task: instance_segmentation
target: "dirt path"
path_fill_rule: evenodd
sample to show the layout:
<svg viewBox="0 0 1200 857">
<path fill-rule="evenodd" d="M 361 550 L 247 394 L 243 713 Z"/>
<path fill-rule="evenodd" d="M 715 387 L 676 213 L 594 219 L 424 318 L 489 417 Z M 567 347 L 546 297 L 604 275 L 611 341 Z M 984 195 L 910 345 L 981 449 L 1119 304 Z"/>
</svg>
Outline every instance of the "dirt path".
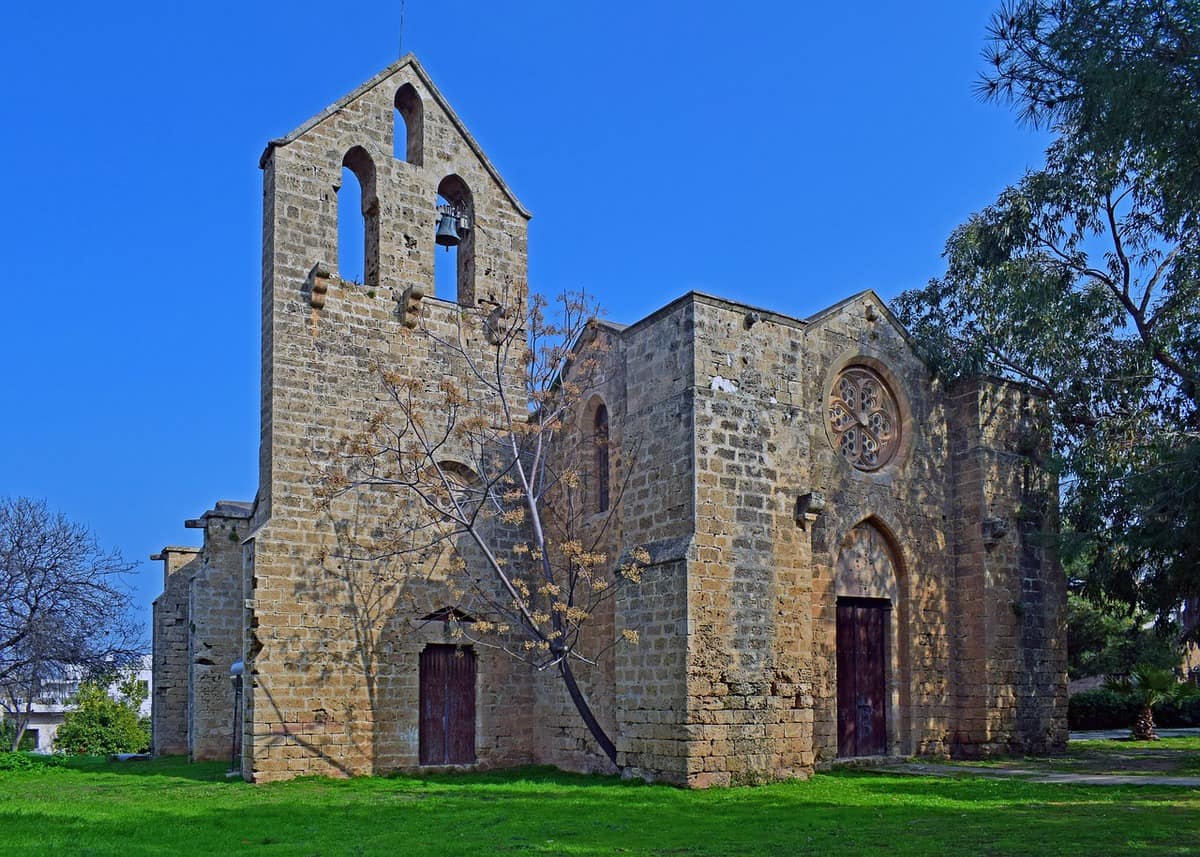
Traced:
<svg viewBox="0 0 1200 857">
<path fill-rule="evenodd" d="M 1200 788 L 1200 776 L 1170 776 L 1147 774 L 1094 774 L 1040 771 L 1029 767 L 979 766 L 945 764 L 897 763 L 872 769 L 882 772 L 898 773 L 916 776 L 976 776 L 1002 779 L 1013 778 L 1035 783 L 1063 783 L 1097 785 L 1152 785 Z"/>
<path fill-rule="evenodd" d="M 1003 759 L 948 763 L 904 760 L 884 764 L 878 770 L 921 776 L 977 776 L 999 778 L 1015 778 L 1032 782 L 1107 785 L 1167 785 L 1200 789 L 1200 729 L 1159 730 L 1163 740 L 1156 742 L 1136 742 L 1128 740 L 1128 731 L 1072 733 L 1067 752 L 1058 756 Z"/>
</svg>

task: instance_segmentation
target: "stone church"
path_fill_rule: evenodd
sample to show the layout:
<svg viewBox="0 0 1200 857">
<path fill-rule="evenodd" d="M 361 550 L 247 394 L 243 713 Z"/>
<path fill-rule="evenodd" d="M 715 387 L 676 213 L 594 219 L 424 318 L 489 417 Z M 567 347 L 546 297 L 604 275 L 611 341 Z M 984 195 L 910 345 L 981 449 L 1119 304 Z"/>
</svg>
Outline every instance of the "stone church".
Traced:
<svg viewBox="0 0 1200 857">
<path fill-rule="evenodd" d="M 638 449 L 607 537 L 614 555 L 638 545 L 650 556 L 636 586 L 623 587 L 590 630 L 601 642 L 636 628 L 639 641 L 613 646 L 578 677 L 627 774 L 696 787 L 801 776 L 841 758 L 920 755 L 961 757 L 1062 749 L 1066 738 L 1065 580 L 1051 549 L 1058 487 L 1041 467 L 1040 404 L 1018 386 L 987 378 L 948 385 L 932 375 L 888 306 L 868 290 L 804 319 L 692 291 L 629 326 L 601 322 L 587 349 L 603 341 L 604 378 L 573 429 L 583 447 L 601 430 L 613 451 Z M 368 562 L 331 561 L 330 547 L 346 529 L 314 503 L 314 458 L 362 425 L 379 397 L 378 367 L 426 382 L 460 371 L 429 330 L 486 354 L 489 308 L 525 296 L 528 213 L 417 61 L 409 55 L 266 148 L 259 163 L 264 179 L 260 460 L 258 491 L 252 502 L 221 501 L 185 526 L 203 531 L 203 546 L 163 548 L 164 590 L 154 604 L 153 740 L 156 753 L 239 759 L 243 776 L 258 783 L 305 774 L 356 775 L 427 766 L 552 764 L 575 770 L 612 771 L 554 674 L 535 671 L 493 648 L 463 644 L 444 620 L 454 601 L 437 569 L 413 579 Z M 364 283 L 338 275 L 338 206 L 361 212 L 365 242 Z M 435 237 L 449 214 L 458 225 L 454 287 L 435 292 Z M 350 514 L 368 530 L 396 520 L 369 500 Z M 342 186 L 343 167 L 357 178 L 358 189 Z"/>
</svg>

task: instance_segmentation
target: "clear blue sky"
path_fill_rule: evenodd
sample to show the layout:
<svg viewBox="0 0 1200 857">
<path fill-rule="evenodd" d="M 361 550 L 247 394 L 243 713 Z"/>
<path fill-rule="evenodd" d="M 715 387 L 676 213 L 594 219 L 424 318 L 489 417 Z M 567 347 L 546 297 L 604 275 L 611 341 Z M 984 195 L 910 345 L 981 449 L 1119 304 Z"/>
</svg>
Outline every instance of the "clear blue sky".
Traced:
<svg viewBox="0 0 1200 857">
<path fill-rule="evenodd" d="M 1046 140 L 1018 127 L 1011 112 L 972 96 L 987 19 L 998 0 L 885 3 L 548 2 L 544 0 L 408 0 L 403 50 L 413 50 L 534 217 L 530 225 L 530 285 L 545 292 L 586 286 L 617 321 L 631 322 L 692 288 L 803 316 L 867 286 L 888 298 L 941 272 L 941 248 L 952 229 L 1039 161 Z M 34 495 L 92 527 L 102 542 L 141 562 L 133 584 L 143 609 L 161 589 L 160 568 L 147 557 L 165 544 L 196 542 L 182 524 L 221 498 L 250 500 L 257 485 L 261 176 L 256 162 L 267 140 L 285 133 L 399 57 L 399 2 L 166 2 L 117 2 L 8 3 L 0 24 L 0 168 L 7 197 L 0 215 L 3 304 L 0 308 L 0 495 Z"/>
</svg>

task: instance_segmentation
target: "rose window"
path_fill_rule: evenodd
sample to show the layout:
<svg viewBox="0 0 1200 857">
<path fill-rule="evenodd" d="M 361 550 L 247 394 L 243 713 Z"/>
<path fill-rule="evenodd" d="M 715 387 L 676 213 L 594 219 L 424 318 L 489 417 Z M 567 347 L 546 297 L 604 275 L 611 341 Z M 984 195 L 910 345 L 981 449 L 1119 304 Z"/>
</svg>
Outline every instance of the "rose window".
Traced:
<svg viewBox="0 0 1200 857">
<path fill-rule="evenodd" d="M 900 438 L 900 420 L 895 398 L 883 380 L 871 370 L 861 366 L 846 368 L 835 380 L 830 398 L 829 417 L 835 445 L 843 457 L 855 468 L 865 471 L 875 470 L 887 464 L 895 454 Z"/>
</svg>

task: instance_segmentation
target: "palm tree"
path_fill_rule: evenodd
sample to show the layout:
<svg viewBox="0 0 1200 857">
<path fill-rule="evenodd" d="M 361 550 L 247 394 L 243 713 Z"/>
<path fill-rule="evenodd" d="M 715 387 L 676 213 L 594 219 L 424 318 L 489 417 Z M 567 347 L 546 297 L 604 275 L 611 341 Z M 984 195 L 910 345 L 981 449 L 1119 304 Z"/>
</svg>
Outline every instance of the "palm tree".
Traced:
<svg viewBox="0 0 1200 857">
<path fill-rule="evenodd" d="M 1119 680 L 1110 680 L 1106 685 L 1111 689 L 1129 696 L 1139 705 L 1139 711 L 1132 728 L 1130 737 L 1134 740 L 1158 740 L 1153 714 L 1153 707 L 1169 700 L 1181 701 L 1196 695 L 1198 691 L 1196 685 L 1179 682 L 1172 670 L 1159 668 L 1146 664 L 1138 664 L 1132 671 L 1129 677 Z"/>
</svg>

